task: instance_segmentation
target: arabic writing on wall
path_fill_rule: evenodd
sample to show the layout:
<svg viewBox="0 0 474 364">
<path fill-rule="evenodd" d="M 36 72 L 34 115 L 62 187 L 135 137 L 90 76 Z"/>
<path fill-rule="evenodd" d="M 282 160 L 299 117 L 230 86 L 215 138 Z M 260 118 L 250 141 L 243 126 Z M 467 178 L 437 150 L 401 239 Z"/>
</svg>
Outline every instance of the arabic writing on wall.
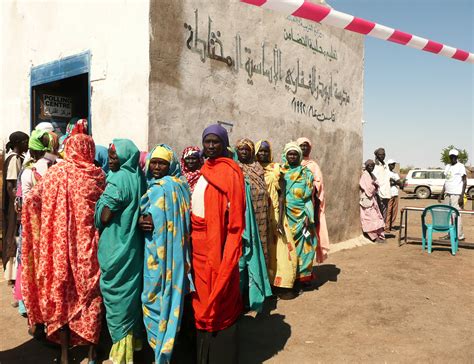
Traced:
<svg viewBox="0 0 474 364">
<path fill-rule="evenodd" d="M 221 30 L 213 30 L 213 21 L 211 17 L 207 16 L 207 36 L 200 38 L 199 12 L 197 8 L 194 12 L 194 26 L 184 22 L 184 27 L 188 32 L 185 42 L 187 49 L 199 55 L 201 62 L 205 63 L 207 59 L 225 63 L 233 73 L 238 74 L 243 71 L 247 78 L 247 84 L 254 85 L 257 76 L 267 80 L 269 84 L 276 86 L 282 82 L 290 94 L 297 95 L 301 90 L 309 92 L 315 101 L 322 101 L 328 105 L 334 98 L 339 106 L 347 106 L 350 102 L 350 96 L 347 90 L 338 88 L 338 83 L 333 80 L 333 74 L 323 75 L 321 71 L 323 67 L 317 67 L 313 64 L 309 69 L 304 67 L 302 60 L 298 58 L 296 62 L 287 67 L 283 67 L 282 60 L 284 53 L 277 44 L 270 48 L 264 40 L 256 51 L 243 43 L 241 35 L 237 33 L 234 38 L 235 43 L 231 52 L 225 55 Z M 331 46 L 330 50 L 324 49 L 318 44 L 318 39 L 322 38 L 322 33 L 313 28 L 314 37 L 302 35 L 291 28 L 290 31 L 283 30 L 283 40 L 292 42 L 309 49 L 315 54 L 320 54 L 329 61 L 338 59 L 336 50 Z M 298 113 L 319 119 L 335 121 L 334 110 L 329 118 L 321 116 L 312 116 L 315 112 L 318 115 L 314 106 L 303 107 L 308 111 Z M 296 102 L 293 96 L 292 105 Z"/>
<path fill-rule="evenodd" d="M 323 112 L 318 112 L 317 107 L 311 104 L 307 104 L 301 100 L 300 100 L 295 97 L 294 96 L 291 102 L 291 105 L 293 112 L 299 114 L 304 115 L 308 117 L 313 118 L 321 122 L 325 121 L 329 121 L 336 122 L 336 116 L 333 110 L 330 115 L 327 115 Z"/>
<path fill-rule="evenodd" d="M 311 22 L 305 24 L 301 18 L 290 15 L 288 15 L 286 19 L 289 21 L 293 22 L 297 27 L 308 32 L 313 33 L 316 38 L 316 39 L 320 39 L 324 38 L 324 33 L 321 32 L 315 25 L 315 23 Z"/>
<path fill-rule="evenodd" d="M 318 53 L 322 54 L 328 61 L 337 60 L 337 53 L 335 49 L 331 46 L 330 50 L 324 50 L 322 46 L 318 45 L 318 38 L 313 38 L 307 35 L 308 34 L 303 34 L 295 33 L 292 28 L 288 31 L 284 28 L 283 36 L 285 41 L 288 40 L 307 48 L 313 51 L 313 53 Z"/>
</svg>

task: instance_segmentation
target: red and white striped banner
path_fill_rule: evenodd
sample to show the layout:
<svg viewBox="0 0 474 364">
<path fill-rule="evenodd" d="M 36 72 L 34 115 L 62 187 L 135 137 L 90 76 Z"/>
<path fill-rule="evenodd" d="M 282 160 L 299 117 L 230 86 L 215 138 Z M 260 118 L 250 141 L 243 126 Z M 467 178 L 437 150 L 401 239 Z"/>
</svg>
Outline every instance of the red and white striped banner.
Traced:
<svg viewBox="0 0 474 364">
<path fill-rule="evenodd" d="M 286 15 L 291 15 L 324 24 L 389 41 L 414 48 L 470 63 L 474 63 L 474 54 L 460 49 L 455 48 L 430 40 L 426 39 L 391 28 L 347 14 L 337 11 L 331 8 L 315 4 L 309 1 L 303 0 L 239 0 L 242 2 L 263 8 L 280 12 Z"/>
</svg>

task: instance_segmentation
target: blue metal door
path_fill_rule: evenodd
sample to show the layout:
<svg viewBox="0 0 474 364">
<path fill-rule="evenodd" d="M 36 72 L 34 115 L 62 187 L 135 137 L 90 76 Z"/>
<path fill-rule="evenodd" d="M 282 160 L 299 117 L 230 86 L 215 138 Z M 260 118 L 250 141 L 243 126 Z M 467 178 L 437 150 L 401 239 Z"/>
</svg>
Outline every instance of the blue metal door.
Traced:
<svg viewBox="0 0 474 364">
<path fill-rule="evenodd" d="M 89 133 L 92 129 L 91 118 L 91 99 L 90 76 L 90 66 L 91 54 L 89 50 L 88 51 L 67 57 L 37 66 L 31 68 L 30 81 L 31 118 L 30 121 L 31 129 L 34 129 L 36 118 L 38 111 L 39 98 L 35 91 L 59 81 L 69 79 L 76 76 L 82 75 L 87 78 L 87 109 L 88 113 L 87 117 L 89 122 Z"/>
</svg>

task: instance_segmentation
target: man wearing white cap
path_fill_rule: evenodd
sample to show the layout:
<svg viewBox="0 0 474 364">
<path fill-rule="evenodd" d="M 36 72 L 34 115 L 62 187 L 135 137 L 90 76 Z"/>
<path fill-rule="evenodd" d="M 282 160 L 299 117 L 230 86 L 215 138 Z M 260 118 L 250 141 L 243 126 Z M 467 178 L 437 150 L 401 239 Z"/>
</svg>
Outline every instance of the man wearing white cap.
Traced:
<svg viewBox="0 0 474 364">
<path fill-rule="evenodd" d="M 445 203 L 459 210 L 464 208 L 464 196 L 467 184 L 466 170 L 464 165 L 458 161 L 459 152 L 455 149 L 451 149 L 449 152 L 450 164 L 446 165 L 445 172 L 446 179 L 441 193 L 438 198 L 438 202 L 441 202 L 441 198 L 445 196 Z M 458 240 L 464 240 L 464 235 L 462 225 L 461 216 L 458 217 Z"/>
<path fill-rule="evenodd" d="M 396 164 L 396 160 L 390 159 L 386 162 L 389 168 L 390 188 L 391 197 L 388 203 L 387 214 L 385 221 L 385 234 L 390 232 L 395 221 L 397 217 L 398 211 L 399 194 L 398 187 L 400 182 L 400 178 L 398 174 L 394 171 Z"/>
</svg>

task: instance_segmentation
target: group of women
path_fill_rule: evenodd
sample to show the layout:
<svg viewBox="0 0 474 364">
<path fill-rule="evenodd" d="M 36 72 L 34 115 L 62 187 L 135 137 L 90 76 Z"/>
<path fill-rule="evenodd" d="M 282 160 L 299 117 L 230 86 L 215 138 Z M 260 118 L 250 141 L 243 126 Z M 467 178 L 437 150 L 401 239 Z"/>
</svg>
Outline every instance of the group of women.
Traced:
<svg viewBox="0 0 474 364">
<path fill-rule="evenodd" d="M 312 142 L 303 138 L 285 145 L 281 163 L 274 162 L 270 141 L 262 140 L 254 144 L 250 139 L 241 139 L 231 148 L 227 132 L 220 124 L 213 124 L 202 132 L 202 148 L 187 147 L 180 158 L 167 144 L 156 145 L 145 157 L 131 140 L 115 138 L 107 149 L 95 145 L 91 136 L 87 135 L 87 121 L 77 121 L 60 144 L 51 131 L 35 130 L 31 136 L 12 134 L 9 147 L 20 159 L 28 141 L 33 182 L 28 192 L 22 191 L 20 266 L 15 280 L 19 285 L 19 298 L 24 304 L 32 334 L 45 327 L 47 338 L 61 345 L 60 363 L 68 363 L 68 348 L 72 345 L 89 345 L 89 363 L 96 361 L 95 345 L 99 342 L 102 311 L 104 306 L 107 325 L 113 343 L 109 357 L 115 363 L 132 363 L 134 351 L 142 349 L 144 335 L 155 354 L 155 362 L 238 363 L 237 321 L 242 312 L 250 310 L 261 312 L 265 299 L 274 293 L 284 300 L 296 297 L 300 287 L 313 279 L 313 263 L 327 258 L 328 242 L 324 211 L 324 193 L 322 176 L 318 164 L 309 158 Z M 7 235 L 15 224 L 9 220 L 7 227 Z M 14 192 L 16 186 L 6 183 L 10 192 Z M 19 179 L 28 174 L 23 166 Z M 192 353 L 192 359 L 184 358 L 183 353 Z"/>
</svg>

